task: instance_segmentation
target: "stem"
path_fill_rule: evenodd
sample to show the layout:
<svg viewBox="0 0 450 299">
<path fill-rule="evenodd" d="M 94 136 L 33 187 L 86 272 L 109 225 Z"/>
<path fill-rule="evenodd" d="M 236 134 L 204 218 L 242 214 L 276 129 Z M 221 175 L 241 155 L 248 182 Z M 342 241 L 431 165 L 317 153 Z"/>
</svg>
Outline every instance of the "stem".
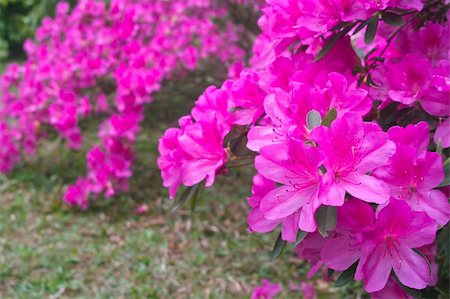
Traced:
<svg viewBox="0 0 450 299">
<path fill-rule="evenodd" d="M 379 57 L 380 57 L 386 52 L 392 41 L 396 36 L 414 20 L 420 15 L 420 12 L 417 12 L 416 14 L 401 26 L 391 34 L 387 40 L 387 43 L 381 52 L 380 51 Z"/>
</svg>

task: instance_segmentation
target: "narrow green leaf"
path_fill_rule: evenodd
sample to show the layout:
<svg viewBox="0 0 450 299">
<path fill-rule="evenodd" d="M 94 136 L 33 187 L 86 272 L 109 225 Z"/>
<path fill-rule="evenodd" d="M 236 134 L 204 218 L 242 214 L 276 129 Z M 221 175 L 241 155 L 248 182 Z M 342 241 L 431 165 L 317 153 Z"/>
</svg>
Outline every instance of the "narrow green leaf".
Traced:
<svg viewBox="0 0 450 299">
<path fill-rule="evenodd" d="M 369 44 L 372 43 L 375 37 L 377 31 L 378 25 L 378 15 L 376 15 L 369 19 L 369 20 L 365 34 L 364 39 L 365 44 Z"/>
<path fill-rule="evenodd" d="M 315 215 L 315 217 L 317 224 L 318 230 L 319 232 L 324 238 L 328 236 L 328 231 L 333 231 L 336 225 L 336 207 L 332 206 L 327 206 L 323 205 L 321 206 L 320 206 Z"/>
<path fill-rule="evenodd" d="M 417 290 L 406 286 L 401 283 L 394 271 L 392 271 L 391 274 L 397 282 L 402 289 L 411 296 L 415 298 L 422 298 L 422 294 Z"/>
<path fill-rule="evenodd" d="M 313 110 L 309 111 L 306 117 L 307 125 L 310 130 L 312 130 L 319 126 L 320 126 L 322 119 L 320 114 L 317 110 L 311 109 Z"/>
<path fill-rule="evenodd" d="M 314 62 L 318 62 L 320 60 L 335 46 L 336 42 L 340 39 L 342 35 L 338 33 L 332 37 L 318 53 L 314 61 Z"/>
<path fill-rule="evenodd" d="M 404 22 L 402 16 L 399 15 L 391 12 L 382 12 L 382 19 L 386 24 L 394 26 L 399 26 L 403 25 Z"/>
<path fill-rule="evenodd" d="M 301 243 L 308 234 L 309 233 L 299 230 L 297 234 L 296 239 L 295 245 L 297 245 Z"/>
<path fill-rule="evenodd" d="M 440 154 L 441 156 L 443 152 L 442 141 L 443 140 L 439 139 L 437 145 L 436 152 Z"/>
<path fill-rule="evenodd" d="M 172 212 L 176 211 L 179 207 L 180 207 L 194 195 L 197 191 L 200 185 L 200 182 L 199 184 L 192 186 L 186 187 L 185 189 L 179 198 L 176 200 L 174 205 L 172 209 Z"/>
<path fill-rule="evenodd" d="M 363 22 L 355 29 L 355 31 L 353 33 L 354 36 L 356 34 L 367 26 L 368 20 L 367 20 Z"/>
<path fill-rule="evenodd" d="M 322 125 L 328 127 L 330 127 L 331 123 L 335 120 L 337 116 L 337 112 L 335 108 L 329 110 L 326 114 L 322 121 Z"/>
<path fill-rule="evenodd" d="M 271 258 L 272 262 L 276 260 L 281 254 L 282 253 L 287 242 L 282 239 L 282 236 L 281 231 L 275 243 L 272 251 Z"/>
<path fill-rule="evenodd" d="M 444 179 L 440 184 L 439 187 L 443 187 L 448 186 L 450 185 L 450 158 L 447 158 L 443 165 L 444 167 L 445 178 Z"/>
<path fill-rule="evenodd" d="M 199 187 L 197 189 L 196 187 L 195 193 L 194 193 L 190 202 L 190 206 L 191 212 L 194 212 L 196 207 L 196 205 L 198 201 L 200 190 L 201 183 L 198 183 Z"/>
<path fill-rule="evenodd" d="M 322 59 L 334 46 L 338 40 L 349 32 L 356 24 L 356 22 L 345 27 L 339 32 L 332 36 L 321 50 L 320 50 L 315 59 L 314 62 L 316 62 Z"/>
<path fill-rule="evenodd" d="M 335 283 L 336 288 L 337 287 L 341 287 L 346 285 L 355 279 L 354 278 L 358 262 L 355 262 L 352 266 L 340 274 L 338 278 Z"/>
</svg>

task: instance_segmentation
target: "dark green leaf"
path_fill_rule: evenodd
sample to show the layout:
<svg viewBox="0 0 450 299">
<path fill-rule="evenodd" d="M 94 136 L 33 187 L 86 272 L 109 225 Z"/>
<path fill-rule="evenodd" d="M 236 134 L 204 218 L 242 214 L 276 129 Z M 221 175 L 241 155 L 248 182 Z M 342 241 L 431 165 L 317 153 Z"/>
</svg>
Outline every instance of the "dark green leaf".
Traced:
<svg viewBox="0 0 450 299">
<path fill-rule="evenodd" d="M 436 152 L 442 155 L 443 151 L 442 145 L 442 141 L 443 140 L 439 139 L 437 145 Z"/>
<path fill-rule="evenodd" d="M 391 12 L 382 12 L 382 20 L 387 24 L 394 26 L 400 26 L 404 24 L 402 16 L 399 15 Z"/>
<path fill-rule="evenodd" d="M 201 183 L 198 183 L 199 187 L 197 188 L 196 188 L 195 192 L 192 197 L 190 202 L 190 206 L 191 212 L 194 212 L 196 207 L 196 206 L 199 196 L 200 189 Z"/>
<path fill-rule="evenodd" d="M 365 34 L 364 39 L 365 44 L 369 44 L 372 43 L 375 37 L 377 31 L 378 25 L 378 15 L 376 15 L 369 19 L 369 20 Z"/>
<path fill-rule="evenodd" d="M 335 272 L 335 270 L 329 268 L 327 272 L 327 276 L 328 278 L 332 276 Z"/>
<path fill-rule="evenodd" d="M 353 35 L 357 33 L 363 29 L 363 28 L 367 26 L 368 20 L 367 20 L 363 22 L 355 29 L 355 31 L 353 33 Z"/>
<path fill-rule="evenodd" d="M 417 290 L 406 286 L 401 283 L 394 271 L 391 272 L 391 273 L 394 278 L 402 289 L 411 296 L 415 298 L 422 298 L 422 294 Z"/>
<path fill-rule="evenodd" d="M 323 48 L 320 50 L 315 59 L 314 62 L 316 62 L 322 59 L 334 46 L 339 39 L 347 34 L 356 24 L 355 22 L 354 24 L 350 24 L 330 38 Z"/>
<path fill-rule="evenodd" d="M 343 35 L 338 33 L 329 39 L 329 40 L 325 45 L 318 53 L 314 61 L 315 62 L 319 61 L 320 60 L 333 48 L 336 43 Z"/>
<path fill-rule="evenodd" d="M 192 186 L 186 187 L 185 189 L 179 198 L 176 200 L 174 205 L 172 209 L 172 212 L 176 211 L 179 207 L 180 207 L 187 201 L 195 195 L 200 186 L 200 182 L 199 184 Z"/>
<path fill-rule="evenodd" d="M 320 206 L 315 215 L 315 218 L 317 222 L 318 231 L 323 237 L 327 237 L 328 235 L 328 231 L 333 231 L 336 225 L 336 207 L 332 206 L 327 206 L 323 205 L 321 206 Z"/>
<path fill-rule="evenodd" d="M 280 233 L 274 245 L 271 256 L 271 260 L 274 261 L 281 255 L 286 244 L 286 240 L 285 242 L 282 238 L 282 234 Z"/>
<path fill-rule="evenodd" d="M 297 245 L 301 243 L 307 235 L 309 233 L 299 230 L 297 234 L 296 239 L 295 245 Z"/>
<path fill-rule="evenodd" d="M 321 123 L 323 126 L 330 127 L 331 123 L 335 120 L 337 116 L 337 112 L 335 108 L 334 108 L 330 110 L 326 113 L 326 114 Z"/>
<path fill-rule="evenodd" d="M 444 163 L 444 170 L 445 176 L 444 180 L 440 183 L 439 187 L 449 186 L 450 184 L 450 158 L 448 158 Z"/>
<path fill-rule="evenodd" d="M 355 274 L 358 262 L 355 262 L 352 266 L 340 274 L 335 284 L 336 287 L 341 287 L 346 285 L 351 282 L 354 278 L 354 274 Z"/>
<path fill-rule="evenodd" d="M 306 117 L 307 125 L 310 130 L 312 130 L 317 127 L 320 126 L 322 119 L 320 113 L 316 110 L 312 109 L 314 110 L 309 111 Z"/>
</svg>

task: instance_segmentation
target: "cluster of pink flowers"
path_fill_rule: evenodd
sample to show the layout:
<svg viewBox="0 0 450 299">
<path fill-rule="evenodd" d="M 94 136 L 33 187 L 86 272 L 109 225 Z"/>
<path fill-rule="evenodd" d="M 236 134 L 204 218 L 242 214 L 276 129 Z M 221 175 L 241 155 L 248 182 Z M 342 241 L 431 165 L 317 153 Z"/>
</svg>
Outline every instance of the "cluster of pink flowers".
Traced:
<svg viewBox="0 0 450 299">
<path fill-rule="evenodd" d="M 191 186 L 204 182 L 207 187 L 212 185 L 216 176 L 227 172 L 227 168 L 253 159 L 257 174 L 253 179 L 252 196 L 247 199 L 252 210 L 247 217 L 250 232 L 267 233 L 280 227 L 282 240 L 295 243 L 299 236 L 308 235 L 297 247 L 298 255 L 312 264 L 310 276 L 320 269 L 343 271 L 355 267 L 354 279 L 363 281 L 365 290 L 379 298 L 404 291 L 400 287 L 423 289 L 437 283 L 437 265 L 434 261 L 436 233 L 450 221 L 448 189 L 443 166 L 448 159 L 445 149 L 450 148 L 450 79 L 448 1 L 303 1 L 267 1 L 259 21 L 262 32 L 255 40 L 253 54 L 246 68 L 242 61 L 234 64 L 229 73 L 230 78 L 219 88 L 211 87 L 199 98 L 190 116 L 181 117 L 179 129 L 169 129 L 160 141 L 160 157 L 158 163 L 172 199 L 180 185 Z"/>
<path fill-rule="evenodd" d="M 270 299 L 275 298 L 281 293 L 283 289 L 281 285 L 277 283 L 272 283 L 267 279 L 263 279 L 261 285 L 254 288 L 251 294 L 251 299 Z M 314 285 L 310 282 L 302 281 L 299 285 L 293 284 L 290 285 L 289 289 L 293 292 L 298 294 L 300 291 L 302 294 L 302 298 L 307 299 L 313 299 L 317 298 L 317 296 Z"/>
<path fill-rule="evenodd" d="M 241 28 L 229 22 L 215 22 L 219 19 L 226 20 L 227 10 L 215 0 L 182 0 L 178 1 L 114 0 L 107 4 L 103 1 L 80 0 L 72 11 L 67 2 L 58 2 L 55 18 L 45 18 L 36 33 L 35 40 L 28 40 L 24 46 L 28 59 L 22 64 L 10 64 L 0 79 L 0 172 L 8 172 L 19 162 L 21 155 L 34 153 L 39 139 L 45 137 L 46 128 L 50 127 L 57 131 L 71 149 L 81 149 L 84 135 L 79 126 L 81 120 L 91 116 L 106 118 L 99 127 L 100 142 L 89 150 L 87 157 L 88 174 L 68 188 L 64 200 L 70 204 L 86 208 L 90 194 L 110 196 L 127 189 L 127 181 L 132 174 L 133 146 L 143 118 L 143 106 L 152 101 L 152 94 L 161 88 L 161 81 L 172 76 L 179 76 L 196 68 L 200 61 L 212 55 L 224 63 L 243 58 L 244 52 L 237 44 Z"/>
</svg>

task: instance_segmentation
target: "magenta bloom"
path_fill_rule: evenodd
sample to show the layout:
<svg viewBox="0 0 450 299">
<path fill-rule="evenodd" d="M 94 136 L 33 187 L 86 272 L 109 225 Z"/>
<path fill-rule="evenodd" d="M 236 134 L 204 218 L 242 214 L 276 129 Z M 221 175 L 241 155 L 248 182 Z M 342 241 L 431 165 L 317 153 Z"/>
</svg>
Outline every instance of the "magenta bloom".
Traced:
<svg viewBox="0 0 450 299">
<path fill-rule="evenodd" d="M 313 284 L 311 283 L 305 282 L 301 282 L 300 287 L 303 294 L 303 298 L 306 299 L 312 299 L 316 298 L 316 292 Z"/>
<path fill-rule="evenodd" d="M 183 162 L 182 169 L 183 174 L 182 181 L 185 186 L 192 186 L 206 179 L 205 185 L 208 187 L 212 185 L 215 179 L 216 171 L 223 167 L 227 158 L 226 150 L 223 147 L 223 141 L 225 136 L 229 131 L 228 125 L 219 123 L 215 117 L 207 121 L 201 121 L 188 125 L 178 139 L 180 146 L 186 154 L 186 158 Z"/>
<path fill-rule="evenodd" d="M 415 289 L 422 289 L 426 287 L 431 277 L 431 270 L 426 260 L 420 255 L 412 250 L 431 243 L 434 241 L 438 225 L 423 212 L 415 212 L 403 201 L 399 201 L 392 199 L 390 203 L 379 212 L 374 230 L 367 234 L 368 239 L 373 243 L 374 248 L 364 256 L 359 263 L 357 272 L 355 276 L 356 279 L 364 278 L 364 288 L 369 292 L 379 291 L 385 287 L 391 272 L 393 270 L 402 284 Z"/>
<path fill-rule="evenodd" d="M 362 201 L 352 198 L 346 202 L 343 206 L 338 208 L 337 213 L 337 224 L 335 229 L 337 233 L 335 237 L 327 239 L 321 251 L 321 258 L 329 268 L 339 271 L 343 271 L 347 269 L 353 264 L 367 253 L 371 249 L 371 245 L 367 243 L 365 233 L 373 229 L 375 221 L 375 215 L 373 210 L 370 205 Z"/>
<path fill-rule="evenodd" d="M 430 84 L 430 71 L 431 65 L 429 60 L 421 56 L 410 54 L 403 58 L 401 62 L 397 63 L 389 60 L 384 63 L 388 70 L 386 74 L 386 78 L 390 89 L 389 96 L 394 101 L 409 105 L 422 97 Z"/>
<path fill-rule="evenodd" d="M 268 193 L 261 201 L 260 208 L 265 217 L 270 220 L 283 219 L 299 211 L 299 220 L 298 224 L 299 228 L 305 231 L 312 232 L 316 230 L 316 223 L 314 218 L 314 214 L 320 203 L 317 197 L 320 179 L 318 171 L 322 158 L 317 148 L 305 146 L 302 141 L 296 140 L 292 138 L 288 138 L 287 142 L 278 144 L 270 145 L 262 148 L 260 154 L 255 161 L 255 166 L 259 173 L 268 178 L 283 185 Z"/>
<path fill-rule="evenodd" d="M 277 284 L 273 284 L 267 279 L 263 279 L 261 285 L 259 286 L 254 288 L 251 295 L 251 299 L 271 299 L 278 295 L 281 291 L 281 285 Z"/>
<path fill-rule="evenodd" d="M 266 94 L 261 89 L 259 86 L 259 76 L 254 72 L 247 70 L 245 70 L 240 73 L 240 78 L 234 81 L 229 81 L 225 83 L 229 85 L 229 92 L 231 96 L 231 100 L 235 109 L 234 115 L 236 124 L 242 125 L 253 124 L 264 114 L 263 102 Z"/>
<path fill-rule="evenodd" d="M 392 140 L 396 142 L 396 152 L 390 159 L 389 163 L 375 170 L 374 175 L 390 185 L 392 197 L 407 202 L 410 207 L 416 211 L 423 211 L 431 218 L 435 220 L 441 225 L 445 225 L 450 220 L 450 209 L 447 198 L 443 192 L 435 189 L 444 179 L 443 163 L 441 155 L 435 152 L 425 151 L 429 140 L 428 125 L 424 121 L 416 125 L 410 125 L 405 128 L 395 127 L 391 128 L 388 132 Z"/>
<path fill-rule="evenodd" d="M 88 205 L 88 195 L 86 183 L 83 179 L 78 179 L 76 183 L 68 187 L 66 192 L 64 196 L 64 201 L 68 203 L 69 205 L 73 206 L 77 205 L 78 206 L 83 210 L 87 209 Z"/>
<path fill-rule="evenodd" d="M 387 283 L 385 287 L 381 290 L 373 293 L 371 293 L 372 299 L 384 299 L 388 298 L 405 299 L 413 299 L 413 297 L 407 294 L 395 280 L 394 278 L 390 278 Z"/>
<path fill-rule="evenodd" d="M 390 189 L 384 182 L 367 174 L 377 167 L 386 163 L 395 150 L 395 146 L 393 142 L 388 140 L 388 136 L 377 124 L 364 122 L 358 117 L 350 115 L 346 115 L 333 121 L 330 128 L 320 126 L 311 132 L 311 138 L 318 143 L 318 147 L 326 158 L 323 164 L 327 172 L 321 177 L 321 188 L 319 194 L 320 201 L 326 205 L 341 206 L 344 202 L 345 192 L 349 193 L 353 196 L 368 202 L 381 203 L 386 202 L 390 196 Z"/>
<path fill-rule="evenodd" d="M 447 118 L 446 120 L 439 124 L 435 132 L 434 136 L 434 140 L 436 144 L 439 144 L 439 141 L 444 149 L 450 147 L 450 118 Z"/>
<path fill-rule="evenodd" d="M 318 231 L 308 234 L 301 243 L 296 246 L 296 253 L 299 258 L 306 261 L 311 264 L 311 267 L 307 274 L 307 278 L 312 278 L 323 266 L 324 262 L 321 256 L 321 252 L 322 248 L 326 245 L 326 240 L 334 236 L 334 232 L 331 232 L 327 238 L 324 238 Z"/>
<path fill-rule="evenodd" d="M 157 162 L 158 166 L 160 169 L 164 187 L 169 188 L 169 195 L 172 200 L 175 196 L 176 192 L 182 181 L 181 174 L 181 170 L 182 160 L 184 159 L 185 155 L 179 145 L 178 138 L 181 134 L 181 130 L 176 128 L 169 128 L 160 139 L 159 142 L 158 148 L 160 155 Z"/>
<path fill-rule="evenodd" d="M 261 200 L 270 192 L 276 188 L 275 182 L 267 179 L 258 173 L 253 179 L 252 196 L 248 198 L 248 202 L 252 209 L 248 215 L 247 220 L 250 232 L 266 233 L 272 231 L 280 224 L 282 225 L 281 230 L 283 240 L 290 242 L 294 242 L 297 236 L 299 215 L 297 212 L 284 218 L 272 220 L 266 218 L 260 208 Z"/>
<path fill-rule="evenodd" d="M 433 243 L 438 225 L 423 212 L 415 212 L 403 201 L 391 199 L 389 204 L 380 211 L 372 225 L 375 214 L 369 205 L 361 201 L 351 200 L 343 206 L 339 208 L 337 233 L 336 237 L 327 241 L 321 253 L 324 261 L 331 269 L 342 270 L 359 260 L 355 278 L 359 280 L 363 279 L 365 291 L 376 292 L 381 290 L 386 286 L 392 269 L 403 284 L 411 288 L 424 289 L 431 280 L 431 271 L 426 260 L 412 249 Z"/>
</svg>

